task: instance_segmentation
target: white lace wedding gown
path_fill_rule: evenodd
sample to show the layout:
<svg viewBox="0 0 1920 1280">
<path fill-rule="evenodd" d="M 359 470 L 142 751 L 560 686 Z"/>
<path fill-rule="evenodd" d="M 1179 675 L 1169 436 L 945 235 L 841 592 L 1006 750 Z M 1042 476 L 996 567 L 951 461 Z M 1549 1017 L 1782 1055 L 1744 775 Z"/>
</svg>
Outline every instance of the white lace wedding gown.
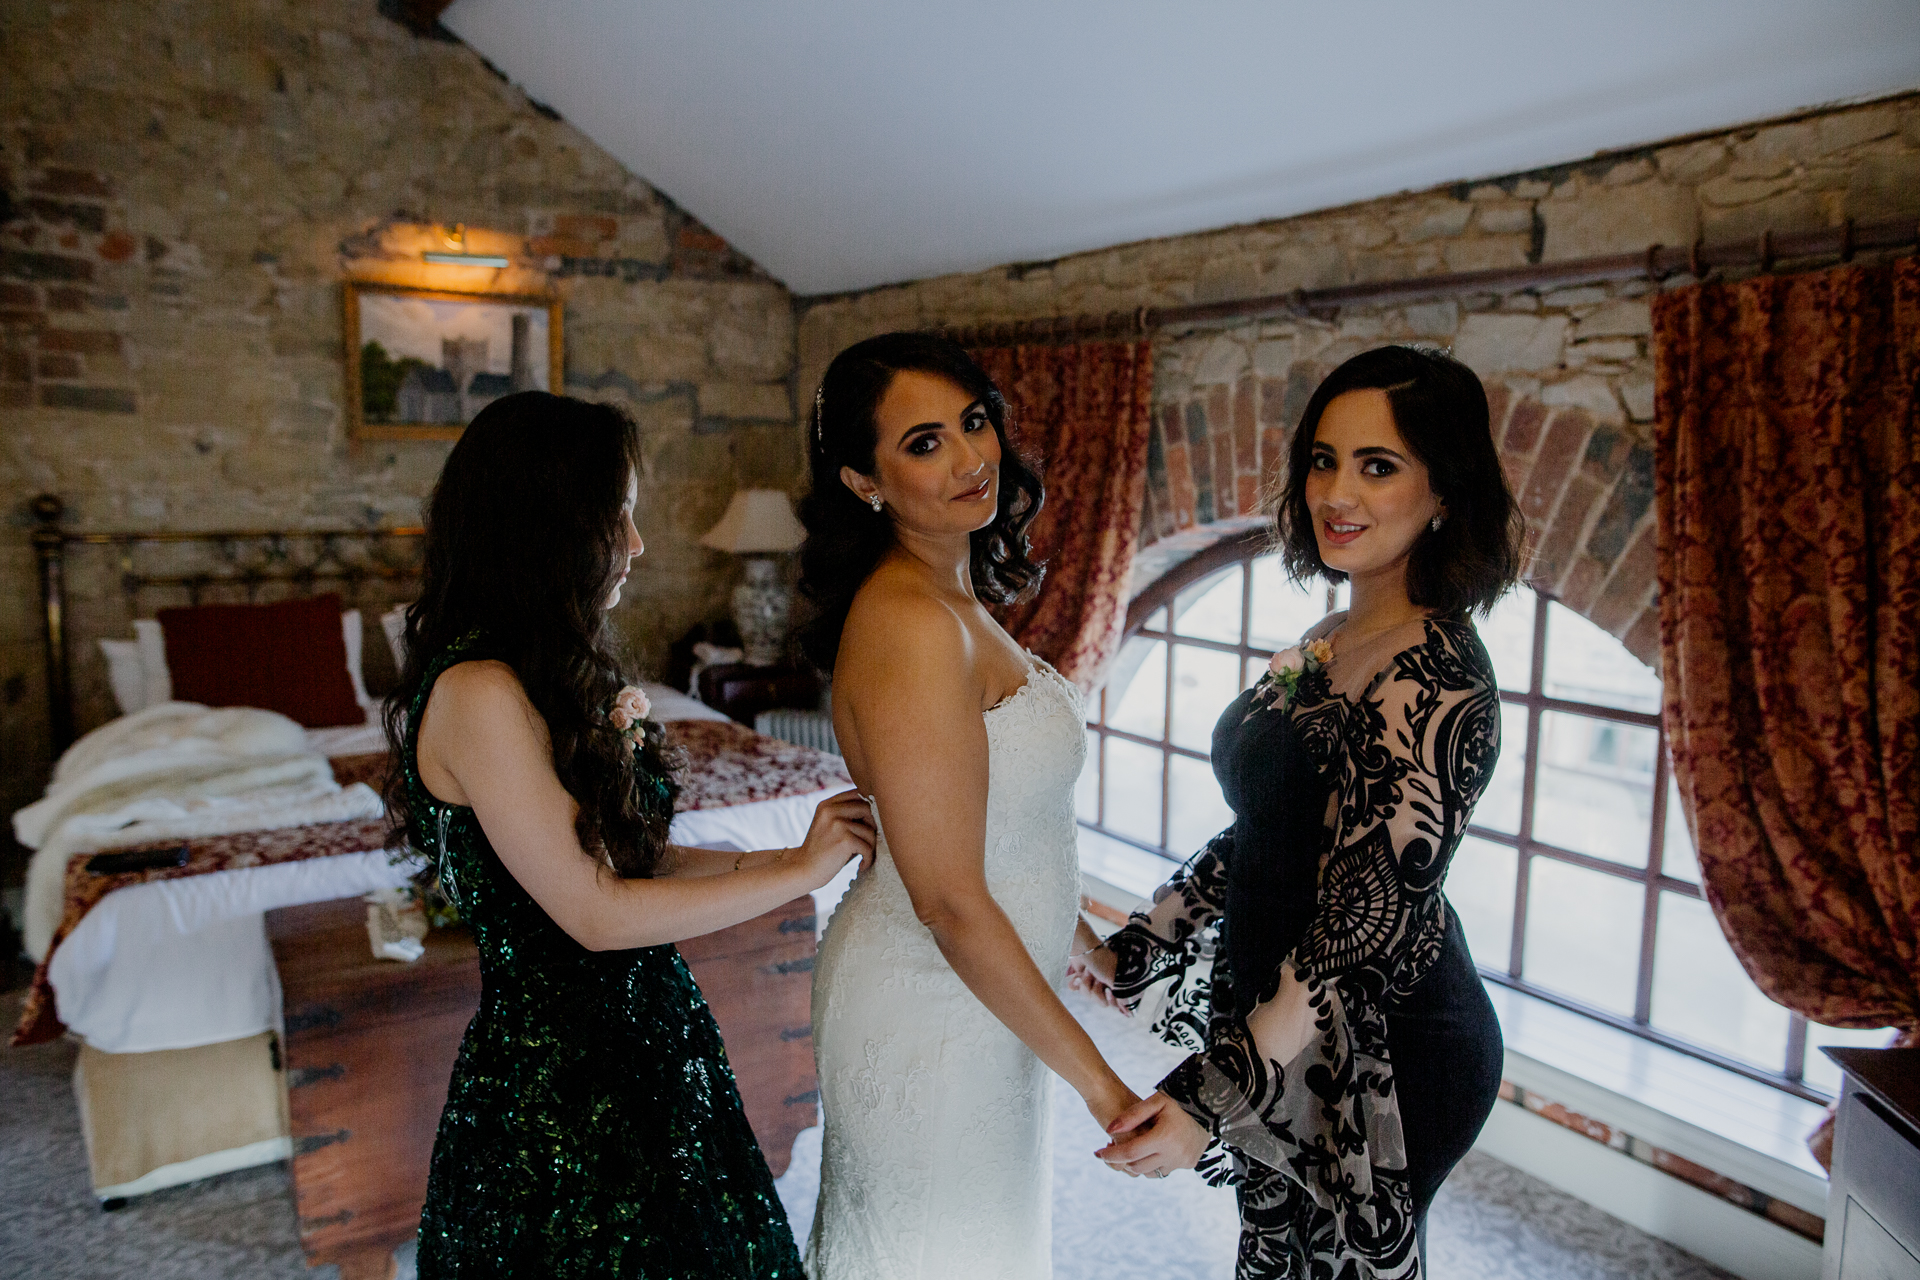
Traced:
<svg viewBox="0 0 1920 1280">
<path fill-rule="evenodd" d="M 943 1277 L 1043 1280 L 1051 1275 L 1051 1072 L 961 983 L 915 915 L 882 833 L 874 866 L 854 883 L 832 917 L 815 964 L 813 1028 L 825 1130 L 820 1195 L 806 1262 L 812 1280 L 932 1280 Z M 1037 659 L 1024 687 L 984 714 L 990 751 L 984 871 L 989 889 L 1049 981 L 1061 986 L 1080 901 L 1073 794 L 1084 756 L 1084 718 L 1078 689 Z"/>
</svg>

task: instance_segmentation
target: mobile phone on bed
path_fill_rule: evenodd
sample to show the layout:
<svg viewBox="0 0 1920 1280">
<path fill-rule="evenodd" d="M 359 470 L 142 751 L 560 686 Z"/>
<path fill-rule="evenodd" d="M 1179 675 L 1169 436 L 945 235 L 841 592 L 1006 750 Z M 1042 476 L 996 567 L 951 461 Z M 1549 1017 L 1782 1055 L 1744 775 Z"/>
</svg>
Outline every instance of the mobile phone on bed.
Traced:
<svg viewBox="0 0 1920 1280">
<path fill-rule="evenodd" d="M 93 855 L 84 866 L 88 872 L 101 875 L 129 873 L 154 869 L 186 866 L 189 856 L 189 845 L 183 844 L 170 848 L 148 849 L 105 852 Z"/>
</svg>

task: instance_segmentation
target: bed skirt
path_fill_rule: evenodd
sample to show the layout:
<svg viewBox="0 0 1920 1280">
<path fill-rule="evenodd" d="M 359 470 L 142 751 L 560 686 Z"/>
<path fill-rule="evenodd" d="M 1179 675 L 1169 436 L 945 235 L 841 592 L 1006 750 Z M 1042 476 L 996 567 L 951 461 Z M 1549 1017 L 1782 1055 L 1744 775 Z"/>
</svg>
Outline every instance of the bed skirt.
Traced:
<svg viewBox="0 0 1920 1280">
<path fill-rule="evenodd" d="M 131 1197 L 221 1173 L 287 1158 L 290 1152 L 286 1089 L 273 1031 L 196 1048 L 126 1054 L 106 1053 L 81 1045 L 73 1078 L 94 1192 L 102 1201 Z"/>
</svg>

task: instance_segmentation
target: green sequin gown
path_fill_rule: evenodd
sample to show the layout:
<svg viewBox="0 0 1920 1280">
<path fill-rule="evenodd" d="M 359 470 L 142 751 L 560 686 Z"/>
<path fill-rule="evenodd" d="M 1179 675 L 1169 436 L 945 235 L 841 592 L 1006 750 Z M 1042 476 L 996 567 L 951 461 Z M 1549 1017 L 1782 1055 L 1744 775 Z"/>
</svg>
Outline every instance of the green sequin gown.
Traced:
<svg viewBox="0 0 1920 1280">
<path fill-rule="evenodd" d="M 673 945 L 596 953 L 581 947 L 556 925 L 501 864 L 469 808 L 440 804 L 421 784 L 414 761 L 418 727 L 434 679 L 456 661 L 489 656 L 471 636 L 435 661 L 408 713 L 404 767 L 416 847 L 438 857 L 441 882 L 473 932 L 480 955 L 483 997 L 461 1045 L 435 1143 L 419 1236 L 419 1277 L 584 1277 L 802 1280 L 802 1267 L 788 1221 L 743 1110 L 721 1038 L 699 989 Z"/>
</svg>

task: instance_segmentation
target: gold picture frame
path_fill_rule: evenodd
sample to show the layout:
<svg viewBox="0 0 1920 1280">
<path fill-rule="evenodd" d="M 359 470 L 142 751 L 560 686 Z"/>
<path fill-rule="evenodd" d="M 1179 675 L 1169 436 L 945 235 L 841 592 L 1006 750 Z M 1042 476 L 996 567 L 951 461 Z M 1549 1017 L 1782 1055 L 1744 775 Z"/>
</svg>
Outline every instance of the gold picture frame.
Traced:
<svg viewBox="0 0 1920 1280">
<path fill-rule="evenodd" d="M 493 398 L 521 389 L 560 390 L 564 384 L 563 303 L 551 296 L 460 292 L 351 281 L 344 284 L 347 413 L 351 440 L 457 440 L 475 411 Z"/>
</svg>

